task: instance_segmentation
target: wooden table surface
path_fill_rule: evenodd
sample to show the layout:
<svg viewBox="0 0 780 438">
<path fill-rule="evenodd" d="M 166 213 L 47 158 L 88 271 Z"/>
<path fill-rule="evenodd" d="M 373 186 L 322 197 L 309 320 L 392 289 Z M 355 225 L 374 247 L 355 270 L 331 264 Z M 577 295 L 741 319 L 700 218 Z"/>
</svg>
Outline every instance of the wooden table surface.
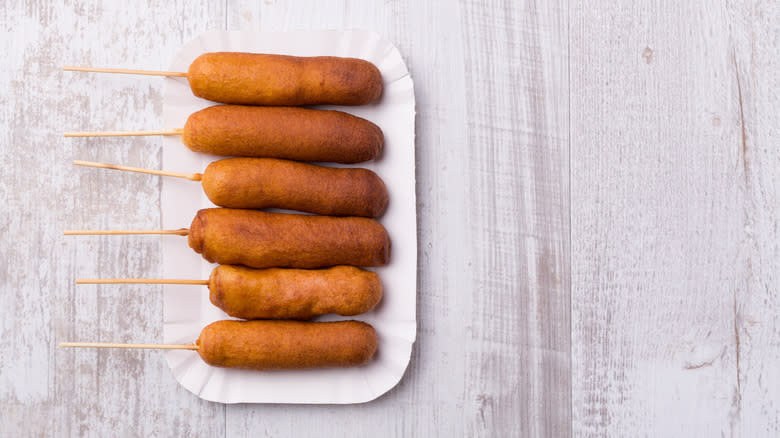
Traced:
<svg viewBox="0 0 780 438">
<path fill-rule="evenodd" d="M 0 71 L 1 128 L 0 282 L 0 435 L 5 436 L 583 436 L 779 436 L 780 422 L 780 3 L 765 0 L 619 1 L 320 1 L 8 1 L 1 4 L 3 67 Z M 408 370 L 398 386 L 374 402 L 352 406 L 226 405 L 202 401 L 177 384 L 160 353 L 152 351 L 66 351 L 55 347 L 59 340 L 161 341 L 162 299 L 159 287 L 74 286 L 75 277 L 159 276 L 159 238 L 63 238 L 62 229 L 159 226 L 159 178 L 73 168 L 72 159 L 98 160 L 152 168 L 160 167 L 160 138 L 64 140 L 61 132 L 76 129 L 140 129 L 160 126 L 161 79 L 66 73 L 59 68 L 66 64 L 165 69 L 184 42 L 209 29 L 372 29 L 396 44 L 411 70 L 417 99 L 418 337 Z"/>
</svg>

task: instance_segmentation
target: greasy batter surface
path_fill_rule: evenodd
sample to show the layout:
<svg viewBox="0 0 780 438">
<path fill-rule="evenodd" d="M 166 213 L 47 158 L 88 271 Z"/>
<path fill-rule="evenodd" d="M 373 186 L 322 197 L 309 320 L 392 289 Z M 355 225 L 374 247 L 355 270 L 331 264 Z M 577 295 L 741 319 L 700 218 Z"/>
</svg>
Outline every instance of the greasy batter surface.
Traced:
<svg viewBox="0 0 780 438">
<path fill-rule="evenodd" d="M 373 219 L 354 217 L 338 217 L 273 213 L 259 211 L 222 208 L 201 209 L 192 222 L 189 232 L 189 245 L 208 261 L 222 264 L 241 265 L 256 268 L 283 267 L 302 268 L 318 268 L 340 265 L 363 266 L 379 266 L 388 263 L 390 254 L 390 239 L 384 227 Z"/>
<path fill-rule="evenodd" d="M 276 321 L 235 321 L 225 320 L 212 323 L 203 329 L 197 342 L 198 352 L 206 363 L 213 366 L 254 370 L 277 370 L 359 366 L 367 363 L 375 353 L 378 341 L 375 330 L 368 324 L 357 321 L 316 322 Z"/>
<path fill-rule="evenodd" d="M 370 121 L 339 111 L 284 107 L 253 107 L 230 105 L 216 105 L 196 112 L 189 116 L 183 128 L 182 141 L 193 151 L 225 156 L 266 157 L 321 162 L 355 163 L 374 159 L 380 154 L 384 141 L 381 129 Z"/>
<path fill-rule="evenodd" d="M 384 183 L 373 171 L 360 168 L 334 168 L 271 158 L 232 158 L 211 162 L 202 175 L 202 185 L 206 194 L 213 203 L 222 207 L 259 209 L 266 208 L 280 208 L 333 216 L 349 216 L 378 217 L 385 211 L 388 201 L 388 193 Z"/>
<path fill-rule="evenodd" d="M 212 271 L 209 281 L 210 298 L 212 303 L 233 317 L 245 319 L 284 319 L 307 320 L 319 315 L 334 313 L 346 316 L 356 315 L 367 312 L 374 308 L 382 296 L 382 286 L 378 275 L 373 272 L 349 266 L 337 266 L 329 269 L 311 270 L 273 268 L 258 270 L 239 266 L 221 265 Z"/>
<path fill-rule="evenodd" d="M 373 64 L 362 59 L 331 57 L 307 57 L 229 52 L 216 52 L 200 55 L 189 67 L 188 78 L 193 94 L 199 97 L 217 102 L 247 105 L 292 106 L 325 104 L 348 105 L 360 105 L 372 102 L 380 96 L 383 88 L 381 73 Z"/>
</svg>

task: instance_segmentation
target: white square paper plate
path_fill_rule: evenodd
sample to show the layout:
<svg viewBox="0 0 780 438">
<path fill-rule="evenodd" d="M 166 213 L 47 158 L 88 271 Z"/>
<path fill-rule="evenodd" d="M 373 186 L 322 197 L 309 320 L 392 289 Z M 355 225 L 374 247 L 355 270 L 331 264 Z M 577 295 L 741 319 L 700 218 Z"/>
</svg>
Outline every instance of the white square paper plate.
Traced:
<svg viewBox="0 0 780 438">
<path fill-rule="evenodd" d="M 417 250 L 415 184 L 415 102 L 412 81 L 404 61 L 395 46 L 374 33 L 365 31 L 306 31 L 284 32 L 214 31 L 202 35 L 187 44 L 177 55 L 169 70 L 186 72 L 191 62 L 204 52 L 229 51 L 283 54 L 301 56 L 334 56 L 362 58 L 375 64 L 381 71 L 384 82 L 383 95 L 377 103 L 356 107 L 326 107 L 341 110 L 372 121 L 384 131 L 385 150 L 378 160 L 357 165 L 375 170 L 386 183 L 390 196 L 389 208 L 380 220 L 387 229 L 392 241 L 391 259 L 389 265 L 375 269 L 383 281 L 384 297 L 375 310 L 355 318 L 373 324 L 379 335 L 378 351 L 370 363 L 359 368 L 261 372 L 217 368 L 206 365 L 194 351 L 169 351 L 166 357 L 176 379 L 186 388 L 202 398 L 223 403 L 358 403 L 373 400 L 396 385 L 404 374 L 416 335 L 416 262 Z M 166 343 L 190 343 L 197 339 L 202 328 L 211 322 L 229 317 L 210 303 L 207 289 L 202 286 L 164 285 L 164 339 Z M 203 193 L 199 183 L 167 177 L 162 183 L 161 205 L 163 229 L 188 227 L 198 209 L 213 206 Z M 213 266 L 190 249 L 185 238 L 164 235 L 162 249 L 163 274 L 165 278 L 207 279 Z M 163 112 L 164 129 L 182 128 L 189 114 L 215 103 L 194 97 L 185 78 L 165 78 Z M 168 136 L 164 139 L 162 157 L 163 168 L 170 171 L 200 172 L 217 157 L 192 152 L 182 144 L 179 136 Z M 320 320 L 346 319 L 328 315 Z"/>
</svg>

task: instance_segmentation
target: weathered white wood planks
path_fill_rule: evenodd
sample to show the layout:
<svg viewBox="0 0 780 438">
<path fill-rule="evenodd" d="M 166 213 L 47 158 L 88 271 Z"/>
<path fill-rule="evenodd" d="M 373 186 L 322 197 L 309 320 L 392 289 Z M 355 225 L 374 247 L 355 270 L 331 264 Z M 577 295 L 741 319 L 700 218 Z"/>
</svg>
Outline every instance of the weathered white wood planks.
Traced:
<svg viewBox="0 0 780 438">
<path fill-rule="evenodd" d="M 776 436 L 780 434 L 780 230 L 780 119 L 777 114 L 780 108 L 780 4 L 775 2 L 749 1 L 726 4 L 726 16 L 729 23 L 733 62 L 733 82 L 737 93 L 732 93 L 739 116 L 738 151 L 737 173 L 744 179 L 740 181 L 741 201 L 735 210 L 742 212 L 742 227 L 736 261 L 738 273 L 734 286 L 734 320 L 736 361 L 737 397 L 733 402 L 731 428 L 735 434 L 743 436 Z"/>
<path fill-rule="evenodd" d="M 159 240 L 154 238 L 63 238 L 61 231 L 73 227 L 143 227 L 159 225 L 159 178 L 73 168 L 72 159 L 96 159 L 154 168 L 159 166 L 159 140 L 153 138 L 89 140 L 62 139 L 62 131 L 75 128 L 146 128 L 159 125 L 161 83 L 159 79 L 60 72 L 61 64 L 83 64 L 164 69 L 183 42 L 211 26 L 224 24 L 224 5 L 184 2 L 149 1 L 107 2 L 6 2 L 2 6 L 4 68 L 0 72 L 0 95 L 4 104 L 0 113 L 2 178 L 0 185 L 2 235 L 0 251 L 4 259 L 2 271 L 0 363 L 0 436 L 130 436 L 213 435 L 224 432 L 224 407 L 199 400 L 176 384 L 159 352 L 78 351 L 57 349 L 56 342 L 67 340 L 159 341 L 161 337 L 162 298 L 158 287 L 74 287 L 76 276 L 131 276 L 159 274 Z"/>
<path fill-rule="evenodd" d="M 453 2 L 257 1 L 171 2 L 132 0 L 128 2 L 5 2 L 0 7 L 5 69 L 0 69 L 1 129 L 0 250 L 6 261 L 0 272 L 0 435 L 206 435 L 569 436 L 653 435 L 658 436 L 776 436 L 780 427 L 779 193 L 780 5 L 760 0 L 704 2 L 519 2 L 480 0 Z M 416 83 L 419 266 L 418 339 L 409 369 L 397 388 L 373 403 L 351 406 L 219 405 L 201 401 L 176 384 L 159 352 L 60 351 L 53 346 L 59 340 L 152 341 L 161 339 L 161 295 L 155 286 L 73 286 L 76 276 L 152 276 L 159 272 L 158 238 L 63 238 L 62 229 L 158 225 L 158 178 L 71 167 L 72 159 L 94 159 L 158 168 L 159 139 L 62 140 L 64 129 L 153 128 L 159 123 L 162 83 L 158 79 L 59 72 L 62 63 L 165 68 L 184 42 L 210 28 L 241 29 L 362 28 L 375 30 L 399 46 Z"/>
<path fill-rule="evenodd" d="M 777 244 L 778 204 L 777 99 L 778 5 L 762 2 L 729 3 L 700 1 L 675 4 L 649 1 L 571 5 L 571 135 L 573 432 L 581 436 L 612 436 L 638 433 L 656 436 L 772 436 L 777 435 L 779 379 L 778 359 Z"/>
</svg>

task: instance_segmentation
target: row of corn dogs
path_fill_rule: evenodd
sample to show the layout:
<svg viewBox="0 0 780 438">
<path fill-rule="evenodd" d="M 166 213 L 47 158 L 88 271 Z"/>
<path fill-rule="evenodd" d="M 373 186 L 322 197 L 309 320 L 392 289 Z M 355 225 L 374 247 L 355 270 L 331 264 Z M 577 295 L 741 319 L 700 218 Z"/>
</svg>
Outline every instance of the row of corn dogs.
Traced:
<svg viewBox="0 0 780 438">
<path fill-rule="evenodd" d="M 182 174 L 86 162 L 76 164 L 182 177 L 201 182 L 207 197 L 221 207 L 199 210 L 189 228 L 159 232 L 187 236 L 190 247 L 209 261 L 219 263 L 208 280 L 194 283 L 208 285 L 211 302 L 231 316 L 249 321 L 218 321 L 205 327 L 195 343 L 162 347 L 196 350 L 205 362 L 214 366 L 260 370 L 358 366 L 369 362 L 378 345 L 377 333 L 370 325 L 357 321 L 319 322 L 304 321 L 330 312 L 350 317 L 373 309 L 382 297 L 382 283 L 376 274 L 358 267 L 381 266 L 389 262 L 391 243 L 385 228 L 376 220 L 388 206 L 388 192 L 382 180 L 370 170 L 330 168 L 287 160 L 354 163 L 376 158 L 384 147 L 381 129 L 369 121 L 342 112 L 297 108 L 291 106 L 320 104 L 357 105 L 374 102 L 382 93 L 382 77 L 375 65 L 359 59 L 328 57 L 305 58 L 277 55 L 220 52 L 200 55 L 185 73 L 160 72 L 170 76 L 186 76 L 194 95 L 225 104 L 192 113 L 183 129 L 155 133 L 182 136 L 182 142 L 194 151 L 240 157 L 213 161 L 202 173 Z M 66 234 L 145 234 L 157 231 L 66 231 Z M 318 215 L 273 213 L 254 210 L 262 208 L 284 208 Z M 155 280 L 83 280 L 78 283 L 156 282 Z M 139 71 L 66 67 L 66 70 L 107 71 L 135 74 Z M 116 344 L 61 343 L 60 346 L 112 346 Z M 124 135 L 120 133 L 72 133 L 65 136 Z M 129 347 L 154 348 L 159 345 L 133 344 Z"/>
</svg>

